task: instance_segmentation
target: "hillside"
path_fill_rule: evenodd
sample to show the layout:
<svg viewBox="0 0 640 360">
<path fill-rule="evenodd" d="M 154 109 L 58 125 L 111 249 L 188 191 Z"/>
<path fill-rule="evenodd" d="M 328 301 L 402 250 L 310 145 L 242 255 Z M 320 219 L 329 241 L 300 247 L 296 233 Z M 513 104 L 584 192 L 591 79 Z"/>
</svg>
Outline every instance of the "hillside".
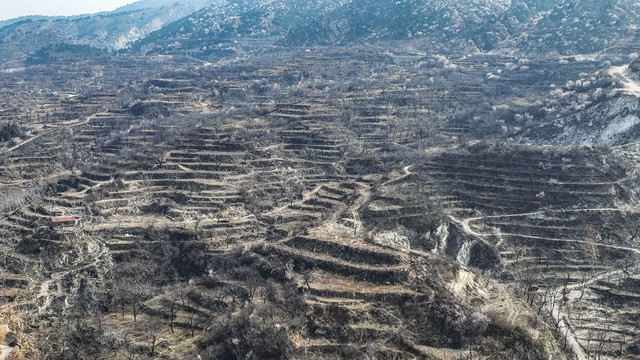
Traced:
<svg viewBox="0 0 640 360">
<path fill-rule="evenodd" d="M 457 56 L 477 52 L 496 50 L 531 55 L 541 55 L 553 52 L 564 54 L 586 54 L 605 51 L 619 54 L 638 47 L 634 26 L 638 26 L 639 7 L 635 2 L 628 0 L 601 2 L 591 1 L 482 1 L 473 0 L 463 1 L 432 0 L 424 2 L 412 0 L 390 1 L 355 0 L 351 1 L 321 1 L 308 5 L 282 0 L 265 2 L 221 2 L 185 18 L 153 34 L 133 46 L 135 52 L 141 50 L 153 53 L 173 53 L 184 51 L 201 58 L 226 56 L 271 48 L 277 44 L 312 46 L 340 45 L 389 40 L 410 40 L 416 48 Z M 603 32 L 614 36 L 601 37 Z"/>
<path fill-rule="evenodd" d="M 44 18 L 26 19 L 0 28 L 0 63 L 5 67 L 11 64 L 18 65 L 39 50 L 46 47 L 63 43 L 75 45 L 87 45 L 97 49 L 118 50 L 126 47 L 137 39 L 141 38 L 171 22 L 179 19 L 191 13 L 201 7 L 203 3 L 195 2 L 173 2 L 169 5 L 158 7 L 147 7 L 140 9 L 133 8 L 129 12 L 124 10 L 107 13 L 67 18 Z M 154 2 L 150 5 L 159 5 Z"/>
<path fill-rule="evenodd" d="M 635 142 L 640 139 L 640 120 L 638 111 L 640 104 L 640 84 L 638 83 L 635 69 L 637 61 L 629 65 L 616 66 L 568 83 L 552 92 L 552 97 L 538 104 L 536 109 L 531 109 L 532 112 L 544 113 L 546 120 L 525 130 L 519 135 L 520 139 L 526 142 L 601 145 L 621 145 Z"/>
<path fill-rule="evenodd" d="M 545 13 L 521 34 L 505 44 L 504 48 L 515 47 L 519 51 L 538 54 L 542 53 L 555 52 L 566 55 L 611 52 L 622 54 L 628 53 L 627 48 L 638 49 L 639 45 L 636 37 L 640 19 L 640 4 L 633 0 L 563 0 L 557 2 L 550 11 Z"/>
<path fill-rule="evenodd" d="M 464 42 L 469 41 L 479 50 L 490 50 L 497 43 L 507 37 L 508 33 L 504 27 L 496 26 L 490 31 L 482 31 L 497 20 L 509 7 L 509 1 L 436 1 L 420 2 L 411 0 L 395 1 L 380 1 L 359 0 L 352 1 L 333 11 L 327 13 L 313 22 L 294 29 L 287 35 L 288 43 L 316 44 L 323 45 L 387 39 L 403 39 L 415 37 L 423 38 L 438 45 L 445 46 L 451 42 L 458 41 L 457 46 L 465 46 Z"/>
<path fill-rule="evenodd" d="M 290 0 L 260 1 L 243 0 L 231 2 L 224 1 L 211 5 L 153 33 L 132 45 L 133 51 L 140 51 L 151 54 L 171 54 L 188 52 L 193 56 L 202 58 L 228 56 L 242 51 L 261 50 L 275 46 L 275 40 L 285 35 L 290 29 L 306 23 L 344 2 L 344 0 L 325 0 L 309 2 L 303 2 Z"/>
<path fill-rule="evenodd" d="M 185 54 L 203 59 L 216 59 L 240 56 L 284 46 L 328 46 L 396 40 L 409 41 L 414 48 L 454 56 L 491 51 L 537 56 L 553 53 L 569 55 L 598 53 L 625 54 L 638 50 L 637 28 L 640 14 L 640 7 L 632 0 L 585 1 L 499 0 L 485 1 L 473 0 L 457 1 L 443 0 L 415 1 L 330 0 L 303 2 L 289 0 L 217 2 L 198 0 L 185 2 L 153 1 L 147 0 L 128 5 L 113 12 L 84 17 L 22 21 L 0 28 L 3 52 L 23 55 L 0 58 L 4 62 L 11 60 L 23 61 L 29 55 L 46 46 L 64 43 L 88 45 L 99 49 L 118 50 L 128 49 L 132 54 Z M 603 32 L 612 35 L 603 38 Z"/>
<path fill-rule="evenodd" d="M 634 39 L 640 13 L 640 4 L 630 0 L 586 1 L 567 0 L 558 2 L 544 1 L 436 1 L 418 2 L 409 0 L 381 2 L 361 0 L 350 2 L 307 25 L 293 31 L 287 38 L 292 43 L 319 44 L 330 44 L 361 41 L 373 41 L 381 39 L 420 38 L 427 49 L 459 49 L 468 40 L 477 50 L 486 51 L 495 49 L 512 50 L 525 54 L 543 54 L 554 51 L 567 55 L 574 54 L 586 54 L 618 48 L 619 53 L 629 46 L 637 48 L 638 44 Z"/>
<path fill-rule="evenodd" d="M 0 29 L 0 360 L 48 359 L 173 360 L 467 360 L 472 359 L 557 360 L 640 360 L 640 60 L 634 49 L 637 5 L 627 0 L 610 1 L 548 0 L 282 0 L 194 1 L 143 0 L 110 13 L 59 19 L 23 20 Z"/>
<path fill-rule="evenodd" d="M 383 48 L 361 47 L 281 52 L 227 64 L 201 65 L 198 61 L 168 56 L 134 58 L 104 55 L 74 63 L 69 61 L 0 74 L 5 85 L 29 78 L 21 87 L 7 87 L 2 92 L 24 94 L 2 107 L 2 120 L 16 123 L 2 149 L 3 238 L 4 280 L 0 318 L 10 332 L 3 344 L 28 358 L 72 356 L 95 358 L 102 356 L 180 359 L 199 356 L 206 359 L 302 359 L 375 358 L 442 359 L 499 355 L 507 358 L 560 359 L 590 355 L 638 357 L 632 342 L 638 290 L 635 281 L 638 159 L 633 150 L 567 145 L 559 147 L 505 144 L 497 112 L 487 101 L 520 112 L 522 98 L 542 91 L 525 70 L 511 67 L 518 59 L 497 55 L 470 56 L 445 66 L 436 58 L 422 58 L 421 68 L 399 55 L 380 56 Z M 52 215 L 81 218 L 79 226 L 65 230 L 49 226 Z M 579 64 L 527 63 L 533 69 L 566 67 L 564 77 L 578 76 Z M 73 91 L 80 76 L 99 84 L 78 96 L 63 96 Z M 495 90 L 511 86 L 520 90 L 506 95 Z M 468 106 L 484 120 L 482 132 Z M 626 312 L 616 310 L 621 301 L 630 304 Z M 559 80 L 553 71 L 544 82 Z M 92 344 L 110 344 L 109 351 Z M 489 80 L 486 71 L 501 75 Z"/>
</svg>

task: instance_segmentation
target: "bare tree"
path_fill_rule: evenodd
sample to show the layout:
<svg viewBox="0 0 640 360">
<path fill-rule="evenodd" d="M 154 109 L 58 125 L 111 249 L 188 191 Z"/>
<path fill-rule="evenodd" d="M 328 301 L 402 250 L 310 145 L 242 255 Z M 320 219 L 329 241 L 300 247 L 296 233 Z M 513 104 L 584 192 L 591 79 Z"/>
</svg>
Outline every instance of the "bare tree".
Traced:
<svg viewBox="0 0 640 360">
<path fill-rule="evenodd" d="M 176 311 L 177 299 L 167 300 L 169 299 L 164 299 L 162 303 L 164 307 L 167 311 L 169 319 L 169 326 L 172 333 L 174 333 L 174 324 L 176 316 Z"/>
</svg>

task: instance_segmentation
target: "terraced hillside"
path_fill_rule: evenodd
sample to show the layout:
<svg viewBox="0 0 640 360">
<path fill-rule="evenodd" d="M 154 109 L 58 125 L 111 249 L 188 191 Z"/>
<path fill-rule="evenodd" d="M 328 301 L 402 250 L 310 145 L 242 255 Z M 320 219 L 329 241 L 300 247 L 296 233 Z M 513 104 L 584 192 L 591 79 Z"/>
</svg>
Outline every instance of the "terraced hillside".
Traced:
<svg viewBox="0 0 640 360">
<path fill-rule="evenodd" d="M 638 245 L 635 230 L 638 219 L 636 186 L 637 180 L 637 167 L 628 167 L 628 160 L 635 162 L 636 154 L 625 150 L 583 147 L 560 148 L 478 144 L 453 153 L 438 154 L 414 169 L 423 179 L 425 188 L 431 189 L 431 199 L 442 204 L 451 221 L 463 235 L 471 235 L 467 243 L 451 242 L 436 245 L 437 249 L 475 266 L 482 266 L 487 259 L 483 252 L 477 252 L 479 243 L 492 248 L 499 256 L 501 267 L 493 269 L 511 278 L 539 314 L 547 314 L 564 341 L 578 357 L 618 358 L 623 355 L 633 359 L 636 353 L 633 343 L 637 337 L 635 321 L 637 314 L 632 306 L 637 288 L 633 280 L 638 269 Z M 448 252 L 453 245 L 455 252 Z"/>
<path fill-rule="evenodd" d="M 380 54 L 377 48 L 271 53 L 272 66 L 264 65 L 264 58 L 217 64 L 179 64 L 178 58 L 162 57 L 130 67 L 131 81 L 118 83 L 119 73 L 104 71 L 102 89 L 96 88 L 60 106 L 52 91 L 12 104 L 4 119 L 31 107 L 74 113 L 31 121 L 26 117 L 18 122 L 25 133 L 0 149 L 2 165 L 2 295 L 1 315 L 16 340 L 6 344 L 34 359 L 47 354 L 63 358 L 185 358 L 232 359 L 436 358 L 501 357 L 565 358 L 566 354 L 632 355 L 638 332 L 631 325 L 635 311 L 615 313 L 618 335 L 602 337 L 595 324 L 600 311 L 610 315 L 621 296 L 632 302 L 635 267 L 635 152 L 630 148 L 552 148 L 494 144 L 466 145 L 483 121 L 464 109 L 470 104 L 480 103 L 495 87 L 520 85 L 522 93 L 498 100 L 515 112 L 524 109 L 518 97 L 542 91 L 549 77 L 526 86 L 508 56 L 472 57 L 451 62 L 419 55 L 425 61 L 416 68 L 410 53 Z M 81 222 L 74 228 L 54 228 L 51 217 L 74 216 Z M 476 109 L 495 121 L 499 110 L 482 105 Z M 508 69 L 500 79 L 485 79 L 488 70 Z M 595 309 L 590 320 L 572 310 L 583 307 Z M 431 85 L 430 77 L 459 79 Z M 478 75 L 484 79 L 483 86 L 473 86 Z M 93 63 L 87 66 L 97 71 L 106 69 Z M 625 261 L 611 266 L 611 258 Z M 17 83 L 7 72 L 7 83 Z M 34 84 L 25 84 L 26 95 Z"/>
</svg>

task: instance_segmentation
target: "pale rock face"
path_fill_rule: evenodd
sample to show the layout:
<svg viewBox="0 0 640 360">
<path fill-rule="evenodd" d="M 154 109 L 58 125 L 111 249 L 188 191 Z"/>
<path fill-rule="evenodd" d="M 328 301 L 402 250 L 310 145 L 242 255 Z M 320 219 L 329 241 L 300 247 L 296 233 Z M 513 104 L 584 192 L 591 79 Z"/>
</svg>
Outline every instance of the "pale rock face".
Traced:
<svg viewBox="0 0 640 360">
<path fill-rule="evenodd" d="M 443 253 L 445 253 L 447 249 L 447 243 L 446 239 L 449 237 L 448 224 L 444 224 L 440 226 L 439 226 L 434 234 L 437 240 L 437 244 L 433 251 L 434 254 Z"/>
<path fill-rule="evenodd" d="M 468 241 L 463 243 L 456 257 L 456 261 L 460 264 L 466 266 L 468 266 L 470 262 L 471 256 L 471 250 L 476 241 Z"/>
<path fill-rule="evenodd" d="M 161 29 L 166 22 L 159 17 L 156 17 L 149 22 L 141 27 L 135 26 L 128 31 L 126 35 L 124 34 L 120 35 L 114 42 L 112 45 L 112 49 L 118 50 L 126 48 L 130 44 L 154 31 Z M 176 13 L 173 10 L 172 13 Z"/>
<path fill-rule="evenodd" d="M 400 251 L 406 251 L 410 249 L 410 245 L 409 238 L 403 235 L 396 231 L 386 231 L 375 234 L 373 238 L 374 243 L 383 246 L 387 246 Z"/>
<path fill-rule="evenodd" d="M 435 240 L 436 245 L 432 252 L 433 254 L 446 256 L 464 267 L 476 267 L 484 269 L 497 268 L 502 267 L 495 251 L 485 243 L 475 238 L 468 236 L 464 236 L 456 226 L 450 223 L 444 223 L 436 229 L 432 235 Z"/>
<path fill-rule="evenodd" d="M 474 240 L 469 241 L 463 237 L 453 225 L 448 223 L 439 226 L 435 233 L 435 236 L 437 240 L 437 245 L 433 252 L 437 254 L 445 254 L 449 257 L 456 260 L 460 265 L 465 266 L 469 265 L 471 256 L 470 251 L 475 242 Z"/>
<path fill-rule="evenodd" d="M 616 117 L 602 132 L 599 137 L 599 143 L 609 143 L 614 140 L 616 136 L 624 133 L 632 128 L 640 122 L 640 118 L 635 115 L 629 115 L 621 117 Z"/>
</svg>

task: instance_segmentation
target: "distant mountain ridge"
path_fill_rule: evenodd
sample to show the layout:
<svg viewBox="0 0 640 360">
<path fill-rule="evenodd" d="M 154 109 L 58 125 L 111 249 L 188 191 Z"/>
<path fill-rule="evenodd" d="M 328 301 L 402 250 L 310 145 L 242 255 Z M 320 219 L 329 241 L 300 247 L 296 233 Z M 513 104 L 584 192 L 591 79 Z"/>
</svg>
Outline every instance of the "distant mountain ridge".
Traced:
<svg viewBox="0 0 640 360">
<path fill-rule="evenodd" d="M 340 0 L 306 1 L 276 0 L 242 1 L 219 1 L 142 39 L 133 47 L 135 51 L 148 51 L 152 53 L 169 53 L 188 48 L 192 55 L 206 57 L 211 54 L 213 48 L 224 48 L 233 53 L 233 47 L 211 39 L 227 39 L 242 40 L 278 37 L 276 44 L 298 46 L 335 45 L 386 40 L 411 40 L 423 49 L 461 55 L 468 53 L 499 50 L 524 54 L 545 53 L 576 54 L 591 53 L 617 47 L 638 46 L 640 39 L 633 29 L 640 28 L 640 4 L 632 0 L 563 0 L 559 1 L 539 0 Z M 553 32 L 554 26 L 561 30 Z"/>
<path fill-rule="evenodd" d="M 6 20 L 0 21 L 0 29 L 6 26 L 26 21 L 39 21 L 46 20 L 53 21 L 51 20 L 65 19 L 63 18 L 70 19 L 75 17 L 52 16 L 29 15 L 23 16 Z"/>
<path fill-rule="evenodd" d="M 90 14 L 84 14 L 68 16 L 57 16 L 35 15 L 26 15 L 11 19 L 0 21 L 0 28 L 13 24 L 27 20 L 36 21 L 72 20 L 92 16 L 106 15 L 124 12 L 129 12 L 138 10 L 158 8 L 177 4 L 186 5 L 204 6 L 216 0 L 183 0 L 179 1 L 173 0 L 140 0 L 130 4 L 122 6 L 112 11 L 107 11 Z"/>
<path fill-rule="evenodd" d="M 178 2 L 171 0 L 143 0 L 120 8 L 113 12 L 83 17 L 22 21 L 0 28 L 0 62 L 11 60 L 23 61 L 41 48 L 60 43 L 87 45 L 101 49 L 127 51 L 137 54 L 185 54 L 203 59 L 215 59 L 236 54 L 282 46 L 330 46 L 394 40 L 411 41 L 416 49 L 454 56 L 462 56 L 477 52 L 497 51 L 527 55 L 561 53 L 567 55 L 613 52 L 624 54 L 640 48 L 640 2 L 633 0 L 331 0 L 189 0 Z M 15 51 L 21 56 L 8 56 Z"/>
<path fill-rule="evenodd" d="M 115 10 L 96 14 L 67 17 L 46 17 L 38 16 L 22 18 L 0 23 L 0 36 L 0 64 L 12 61 L 18 63 L 22 62 L 41 49 L 59 44 L 84 45 L 90 46 L 98 49 L 117 50 L 125 48 L 132 42 L 150 33 L 199 9 L 209 3 L 209 0 L 189 0 L 177 2 L 170 0 L 143 0 Z"/>
<path fill-rule="evenodd" d="M 266 44 L 274 44 L 274 37 L 283 37 L 293 28 L 309 22 L 334 8 L 343 4 L 346 0 L 322 0 L 310 1 L 288 0 L 239 0 L 235 1 L 221 0 L 161 29 L 138 41 L 132 47 L 134 51 L 143 51 L 149 53 L 171 53 L 188 49 L 193 56 L 204 57 L 232 52 L 238 48 L 234 44 L 239 40 L 245 40 L 250 39 L 262 41 Z"/>
<path fill-rule="evenodd" d="M 196 8 L 205 6 L 214 2 L 216 0 L 179 0 L 181 1 L 173 0 L 140 0 L 133 3 L 120 7 L 113 11 L 113 13 L 120 12 L 126 12 L 147 9 L 176 6 L 174 5 L 178 4 L 185 6 L 192 6 Z"/>
</svg>

